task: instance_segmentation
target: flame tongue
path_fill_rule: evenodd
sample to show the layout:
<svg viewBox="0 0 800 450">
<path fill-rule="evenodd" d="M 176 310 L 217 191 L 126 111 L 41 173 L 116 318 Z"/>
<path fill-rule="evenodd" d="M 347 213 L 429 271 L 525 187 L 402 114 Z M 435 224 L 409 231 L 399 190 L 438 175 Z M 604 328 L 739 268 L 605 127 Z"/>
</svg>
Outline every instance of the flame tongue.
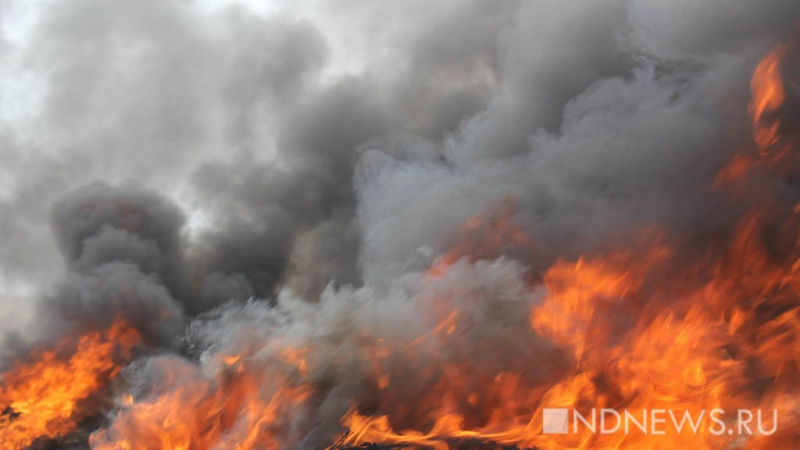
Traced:
<svg viewBox="0 0 800 450">
<path fill-rule="evenodd" d="M 80 410 L 80 402 L 95 393 L 121 370 L 120 360 L 129 358 L 131 349 L 140 342 L 139 334 L 123 322 L 117 321 L 109 329 L 87 333 L 75 339 L 65 339 L 50 349 L 33 354 L 24 361 L 17 362 L 10 370 L 0 376 L 0 405 L 5 408 L 0 416 L 0 447 L 7 449 L 23 449 L 40 437 L 56 438 L 73 431 L 80 421 L 89 412 Z"/>
<path fill-rule="evenodd" d="M 797 58 L 800 51 L 800 44 L 796 38 L 793 42 L 779 45 L 766 55 L 759 63 L 755 69 L 751 79 L 751 100 L 748 106 L 748 112 L 752 120 L 752 136 L 757 152 L 739 152 L 719 174 L 717 180 L 718 186 L 732 181 L 741 182 L 747 179 L 747 175 L 756 167 L 764 168 L 772 174 L 786 175 L 797 162 L 792 160 L 796 155 L 797 146 L 796 137 L 782 135 L 783 121 L 790 116 L 787 106 L 789 99 L 789 88 L 784 70 L 790 59 Z"/>
<path fill-rule="evenodd" d="M 753 135 L 759 150 L 762 154 L 767 154 L 779 140 L 780 121 L 775 117 L 777 112 L 786 100 L 786 91 L 781 70 L 781 64 L 787 50 L 786 45 L 781 45 L 765 56 L 756 68 L 751 81 L 752 99 L 749 110 L 753 120 Z"/>
</svg>

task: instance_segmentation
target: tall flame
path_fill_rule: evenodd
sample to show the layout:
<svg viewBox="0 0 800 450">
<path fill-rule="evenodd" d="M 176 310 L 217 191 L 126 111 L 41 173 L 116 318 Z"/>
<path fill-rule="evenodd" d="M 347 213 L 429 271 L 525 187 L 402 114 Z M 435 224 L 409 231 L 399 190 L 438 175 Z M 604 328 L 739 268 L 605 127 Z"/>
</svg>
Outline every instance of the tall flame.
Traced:
<svg viewBox="0 0 800 450">
<path fill-rule="evenodd" d="M 36 352 L 24 360 L 17 361 L 11 369 L 0 376 L 0 407 L 5 408 L 0 417 L 0 448 L 12 450 L 27 448 L 35 439 L 42 437 L 56 438 L 73 431 L 87 411 L 81 411 L 79 403 L 98 391 L 121 370 L 120 361 L 129 358 L 132 348 L 141 341 L 138 333 L 122 321 L 116 321 L 108 329 L 89 332 L 76 339 L 64 339 L 51 349 Z"/>
</svg>

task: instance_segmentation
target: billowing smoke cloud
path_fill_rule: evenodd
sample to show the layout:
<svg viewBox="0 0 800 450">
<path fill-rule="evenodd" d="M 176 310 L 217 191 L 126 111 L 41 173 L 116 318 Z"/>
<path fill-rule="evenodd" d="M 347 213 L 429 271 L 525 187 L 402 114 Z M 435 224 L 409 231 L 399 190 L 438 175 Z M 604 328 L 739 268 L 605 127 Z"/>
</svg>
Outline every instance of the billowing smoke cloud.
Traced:
<svg viewBox="0 0 800 450">
<path fill-rule="evenodd" d="M 706 34 L 706 24 L 690 33 L 666 36 L 655 35 L 685 24 L 649 2 L 570 2 L 569 7 L 557 2 L 528 2 L 516 13 L 515 24 L 503 33 L 499 49 L 501 85 L 484 112 L 476 114 L 443 144 L 442 158 L 408 162 L 377 151 L 362 157 L 357 181 L 362 198 L 359 214 L 368 244 L 363 252 L 365 277 L 376 284 L 393 278 L 402 272 L 422 244 L 447 242 L 445 237 L 471 216 L 508 195 L 518 197 L 520 219 L 543 246 L 535 264 L 547 265 L 551 257 L 586 252 L 595 245 L 617 244 L 648 223 L 667 223 L 680 234 L 680 227 L 716 227 L 724 209 L 711 213 L 709 188 L 719 169 L 736 149 L 729 137 L 731 127 L 748 131 L 746 85 L 753 62 L 770 45 L 793 32 L 799 7 L 781 1 L 769 5 L 739 2 L 712 7 L 704 2 L 682 4 L 678 15 L 730 14 L 760 34 L 745 40 L 726 41 Z M 737 30 L 724 28 L 719 33 L 738 34 Z"/>
<path fill-rule="evenodd" d="M 42 315 L 47 318 L 55 311 L 56 318 L 71 323 L 89 323 L 96 326 L 108 326 L 116 319 L 123 317 L 152 337 L 166 343 L 173 342 L 182 329 L 184 305 L 182 301 L 187 300 L 185 266 L 181 249 L 180 231 L 184 219 L 177 207 L 157 194 L 128 187 L 117 188 L 98 182 L 80 188 L 54 205 L 52 216 L 53 228 L 62 253 L 67 263 L 67 274 L 57 286 L 54 295 L 44 301 Z"/>
<path fill-rule="evenodd" d="M 680 243 L 677 253 L 697 251 L 701 237 L 730 230 L 745 204 L 734 205 L 712 185 L 719 172 L 750 133 L 748 80 L 755 64 L 769 48 L 793 35 L 800 20 L 800 4 L 792 0 L 713 0 L 705 1 L 597 0 L 502 2 L 483 0 L 428 2 L 319 1 L 306 8 L 255 12 L 244 3 L 221 7 L 189 2 L 72 0 L 37 6 L 31 14 L 12 1 L 0 7 L 30 22 L 0 38 L 0 56 L 18 70 L 18 77 L 2 76 L 1 94 L 21 104 L 0 114 L 0 143 L 7 166 L 0 169 L 0 227 L 6 240 L 0 251 L 0 279 L 9 287 L 1 302 L 18 302 L 17 286 L 52 285 L 33 315 L 46 329 L 104 325 L 123 315 L 156 346 L 182 350 L 138 361 L 125 372 L 135 398 L 146 405 L 173 394 L 187 411 L 202 410 L 207 399 L 224 399 L 232 410 L 227 435 L 211 437 L 222 447 L 246 438 L 255 418 L 239 413 L 248 401 L 270 402 L 278 379 L 300 399 L 270 433 L 287 448 L 322 448 L 339 432 L 341 417 L 356 403 L 365 411 L 393 415 L 398 428 L 415 425 L 414 411 L 392 410 L 400 397 L 413 406 L 415 394 L 435 388 L 452 361 L 481 361 L 466 378 L 463 394 L 502 367 L 525 374 L 517 383 L 531 388 L 575 363 L 532 332 L 527 313 L 541 296 L 527 288 L 555 261 L 638 244 L 630 236 L 656 223 L 669 234 L 663 239 Z M 464 223 L 500 204 L 530 239 L 533 251 L 515 253 L 511 245 L 481 261 L 460 260 L 434 279 L 424 273 L 463 232 Z M 91 443 L 99 449 L 123 439 L 140 410 L 119 408 Z M 441 302 L 472 327 L 455 343 L 439 330 Z M 241 386 L 226 378 L 237 363 L 252 389 L 253 400 L 233 392 Z M 286 349 L 300 351 L 308 366 L 298 367 Z M 374 366 L 384 344 L 395 352 Z M 525 371 L 534 360 L 542 372 Z"/>
<path fill-rule="evenodd" d="M 444 2 L 433 10 L 423 2 L 394 5 L 390 20 L 385 9 L 361 1 L 345 5 L 320 3 L 319 11 L 254 14 L 243 5 L 222 7 L 163 2 L 99 2 L 84 0 L 31 8 L 8 1 L 7 45 L 3 47 L 4 58 L 15 70 L 7 75 L 5 95 L 18 106 L 4 113 L 4 159 L 15 169 L 4 172 L 2 228 L 7 239 L 1 260 L 5 285 L 25 287 L 58 278 L 60 261 L 46 225 L 49 206 L 66 191 L 98 178 L 114 183 L 130 180 L 177 198 L 190 214 L 189 226 L 204 237 L 197 256 L 218 281 L 204 289 L 199 303 L 213 305 L 225 298 L 273 295 L 277 285 L 286 281 L 303 292 L 318 293 L 331 278 L 340 283 L 359 283 L 359 243 L 351 176 L 363 145 L 388 133 L 418 132 L 428 136 L 445 136 L 467 116 L 483 108 L 495 83 L 496 38 L 512 17 L 514 2 L 498 7 L 487 1 Z M 287 267 L 300 267 L 298 278 L 286 274 Z M 408 27 L 407 14 L 424 17 Z M 358 64 L 348 60 L 350 53 L 364 56 Z M 367 35 L 350 35 L 353 29 L 362 29 Z"/>
</svg>

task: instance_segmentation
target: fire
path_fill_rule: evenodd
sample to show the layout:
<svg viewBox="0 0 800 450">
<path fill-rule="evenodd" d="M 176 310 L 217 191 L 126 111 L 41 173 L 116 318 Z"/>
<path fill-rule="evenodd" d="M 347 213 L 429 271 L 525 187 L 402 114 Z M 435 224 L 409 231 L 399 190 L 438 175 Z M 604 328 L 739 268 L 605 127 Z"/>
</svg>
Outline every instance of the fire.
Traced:
<svg viewBox="0 0 800 450">
<path fill-rule="evenodd" d="M 641 261 L 632 264 L 630 255 L 622 253 L 612 255 L 604 259 L 590 259 L 581 258 L 576 262 L 559 261 L 545 273 L 543 282 L 549 293 L 542 305 L 533 310 L 531 316 L 531 326 L 540 334 L 548 337 L 560 345 L 574 348 L 578 360 L 583 352 L 587 340 L 601 339 L 610 334 L 611 330 L 597 328 L 598 320 L 594 317 L 613 313 L 613 308 L 618 308 L 620 301 L 638 290 L 648 269 L 654 264 L 668 256 L 670 249 L 658 245 Z"/>
<path fill-rule="evenodd" d="M 163 393 L 139 398 L 132 396 L 124 398 L 117 412 L 113 426 L 99 431 L 90 437 L 92 449 L 123 450 L 151 449 L 176 450 L 230 449 L 245 450 L 287 448 L 286 423 L 309 396 L 311 392 L 310 385 L 292 384 L 291 373 L 299 376 L 306 370 L 304 353 L 291 349 L 280 349 L 275 356 L 282 367 L 267 367 L 246 355 L 225 355 L 219 359 L 215 374 L 210 376 L 198 372 L 196 367 L 187 362 L 169 358 L 156 360 L 158 376 L 165 388 Z M 265 395 L 264 386 L 271 386 L 270 392 Z"/>
<path fill-rule="evenodd" d="M 468 219 L 460 231 L 460 239 L 453 244 L 444 255 L 437 260 L 428 270 L 428 275 L 434 277 L 441 276 L 449 267 L 462 258 L 468 258 L 473 260 L 495 258 L 510 251 L 533 251 L 534 243 L 530 236 L 513 220 L 512 216 L 516 209 L 514 197 L 507 197 L 499 208 L 493 208 L 475 215 Z"/>
<path fill-rule="evenodd" d="M 718 174 L 716 185 L 722 185 L 732 182 L 740 182 L 745 179 L 752 169 L 761 166 L 773 171 L 786 172 L 782 168 L 792 156 L 796 146 L 795 142 L 781 135 L 781 112 L 787 100 L 787 89 L 782 70 L 786 58 L 794 47 L 787 44 L 780 44 L 765 56 L 755 68 L 750 84 L 751 100 L 748 106 L 748 112 L 752 120 L 752 136 L 758 153 L 738 152 L 724 169 Z"/>
<path fill-rule="evenodd" d="M 787 402 L 796 401 L 800 356 L 800 306 L 787 304 L 786 294 L 798 298 L 794 269 L 764 259 L 764 249 L 758 246 L 760 214 L 745 217 L 742 224 L 733 234 L 722 262 L 713 262 L 700 272 L 682 271 L 674 276 L 688 287 L 679 286 L 666 297 L 654 290 L 648 277 L 676 257 L 667 247 L 657 242 L 641 257 L 631 253 L 616 253 L 609 256 L 557 262 L 542 277 L 547 296 L 531 310 L 531 328 L 574 356 L 574 372 L 539 389 L 520 382 L 520 374 L 498 373 L 494 381 L 476 389 L 482 399 L 491 394 L 501 400 L 485 413 L 486 421 L 480 427 L 467 426 L 467 411 L 456 402 L 460 382 L 457 370 L 446 370 L 448 380 L 430 391 L 429 428 L 396 431 L 390 414 L 364 416 L 355 404 L 341 422 L 349 432 L 339 438 L 338 446 L 376 442 L 448 450 L 453 439 L 476 439 L 523 447 L 595 449 L 602 448 L 718 448 L 740 442 L 744 438 L 712 435 L 707 428 L 693 434 L 687 430 L 665 436 L 651 436 L 640 433 L 595 434 L 584 430 L 566 436 L 542 434 L 542 408 L 549 407 L 624 409 L 638 418 L 646 410 L 661 408 L 682 411 L 747 408 L 782 409 L 788 416 Z M 766 304 L 781 305 L 782 312 L 763 316 Z M 784 380 L 767 388 L 767 396 L 759 384 L 761 379 Z M 752 437 L 753 448 L 766 442 L 791 442 Z M 458 317 L 448 316 L 441 324 L 450 330 Z M 740 277 L 741 264 L 755 272 Z"/>
<path fill-rule="evenodd" d="M 140 342 L 139 334 L 122 321 L 117 321 L 107 329 L 87 333 L 76 339 L 66 339 L 56 344 L 54 348 L 37 352 L 24 360 L 17 361 L 10 370 L 0 376 L 0 404 L 5 409 L 0 417 L 0 447 L 7 449 L 25 449 L 36 439 L 42 437 L 56 438 L 72 431 L 88 412 L 81 409 L 81 402 L 97 392 L 121 370 L 120 360 L 129 359 L 132 348 Z"/>
<path fill-rule="evenodd" d="M 786 93 L 781 70 L 781 64 L 786 51 L 786 45 L 780 45 L 761 60 L 754 72 L 751 82 L 752 99 L 749 109 L 750 114 L 753 119 L 753 133 L 755 142 L 762 154 L 767 154 L 779 139 L 779 133 L 780 123 L 774 115 L 786 100 Z"/>
<path fill-rule="evenodd" d="M 425 404 L 424 426 L 397 431 L 390 408 L 384 413 L 366 415 L 354 404 L 341 422 L 348 432 L 338 437 L 337 446 L 354 446 L 370 442 L 400 444 L 418 448 L 449 449 L 453 439 L 476 439 L 523 447 L 589 449 L 650 448 L 796 448 L 800 439 L 793 431 L 800 422 L 797 412 L 800 392 L 800 299 L 800 221 L 793 205 L 787 211 L 767 200 L 744 214 L 720 246 L 701 259 L 688 262 L 650 233 L 643 251 L 628 251 L 556 261 L 530 288 L 544 290 L 544 298 L 530 309 L 530 330 L 573 357 L 573 371 L 537 387 L 520 381 L 522 373 L 499 372 L 494 380 L 474 389 L 481 395 L 467 396 L 467 404 L 484 408 L 482 424 L 468 423 L 472 412 L 455 400 L 460 394 L 459 368 L 441 368 L 448 381 L 431 390 Z M 707 427 L 659 436 L 636 433 L 594 434 L 585 429 L 566 435 L 542 434 L 542 410 L 546 407 L 625 410 L 635 415 L 656 408 L 684 411 L 750 409 L 779 410 L 784 432 L 759 436 L 713 435 Z M 778 112 L 787 97 L 780 70 L 786 47 L 781 45 L 762 60 L 753 74 L 751 111 L 754 139 L 762 157 L 785 158 L 794 152 L 794 142 L 782 140 Z M 427 272 L 440 278 L 460 258 L 480 259 L 500 250 L 510 240 L 490 238 L 459 242 Z M 527 247 L 530 241 L 505 213 L 500 221 L 486 215 L 471 219 L 464 229 L 507 230 L 498 234 Z M 747 172 L 750 161 L 740 155 L 721 175 L 738 177 Z M 442 323 L 435 330 L 459 329 L 458 310 L 439 314 Z M 479 403 L 487 394 L 501 400 L 489 406 Z"/>
</svg>

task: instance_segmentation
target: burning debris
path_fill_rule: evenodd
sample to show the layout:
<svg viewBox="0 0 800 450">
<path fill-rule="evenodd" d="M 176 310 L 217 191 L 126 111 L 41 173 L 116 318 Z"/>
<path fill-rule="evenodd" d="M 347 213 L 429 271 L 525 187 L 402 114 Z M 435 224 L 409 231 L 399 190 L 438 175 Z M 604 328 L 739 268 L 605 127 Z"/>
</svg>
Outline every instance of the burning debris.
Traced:
<svg viewBox="0 0 800 450">
<path fill-rule="evenodd" d="M 233 12 L 200 45 L 188 24 L 203 20 L 159 3 L 166 27 L 179 34 L 166 58 L 143 40 L 125 67 L 143 54 L 169 65 L 186 42 L 203 55 L 183 58 L 181 64 L 220 60 L 230 71 L 203 66 L 203 88 L 219 87 L 225 107 L 210 116 L 215 123 L 235 106 L 237 120 L 207 137 L 226 136 L 243 154 L 229 161 L 203 161 L 191 177 L 198 210 L 188 216 L 168 198 L 150 189 L 96 182 L 72 190 L 52 205 L 51 222 L 66 272 L 38 302 L 36 334 L 16 345 L 11 338 L 0 376 L 0 448 L 12 450 L 297 450 L 486 450 L 670 448 L 735 449 L 797 448 L 800 444 L 800 56 L 797 2 L 770 1 L 758 7 L 718 5 L 712 10 L 749 30 L 746 37 L 708 24 L 693 2 L 678 6 L 681 26 L 672 25 L 664 5 L 636 1 L 496 2 L 477 0 L 450 5 L 472 25 L 475 49 L 460 41 L 438 46 L 443 24 L 433 20 L 436 39 L 423 37 L 391 75 L 331 82 L 338 74 L 325 72 L 326 38 L 310 24 L 273 24 L 275 36 Z M 595 430 L 594 410 L 658 422 L 652 412 L 757 411 L 758 427 L 743 429 L 740 415 L 657 433 L 644 426 L 631 432 Z M 159 135 L 145 114 L 121 113 L 142 136 Z M 274 134 L 277 162 L 260 159 L 253 149 Z M 232 43 L 250 50 L 223 61 L 208 53 Z M 252 63 L 250 51 L 268 35 L 270 56 Z M 53 19 L 69 42 L 71 14 Z M 552 411 L 567 414 L 553 431 Z M 250 82 L 271 86 L 239 93 Z M 592 421 L 579 422 L 569 412 L 591 415 Z M 177 129 L 200 130 L 174 118 Z M 137 5 L 109 3 L 141 13 Z M 182 175 L 188 160 L 177 157 Z"/>
</svg>

